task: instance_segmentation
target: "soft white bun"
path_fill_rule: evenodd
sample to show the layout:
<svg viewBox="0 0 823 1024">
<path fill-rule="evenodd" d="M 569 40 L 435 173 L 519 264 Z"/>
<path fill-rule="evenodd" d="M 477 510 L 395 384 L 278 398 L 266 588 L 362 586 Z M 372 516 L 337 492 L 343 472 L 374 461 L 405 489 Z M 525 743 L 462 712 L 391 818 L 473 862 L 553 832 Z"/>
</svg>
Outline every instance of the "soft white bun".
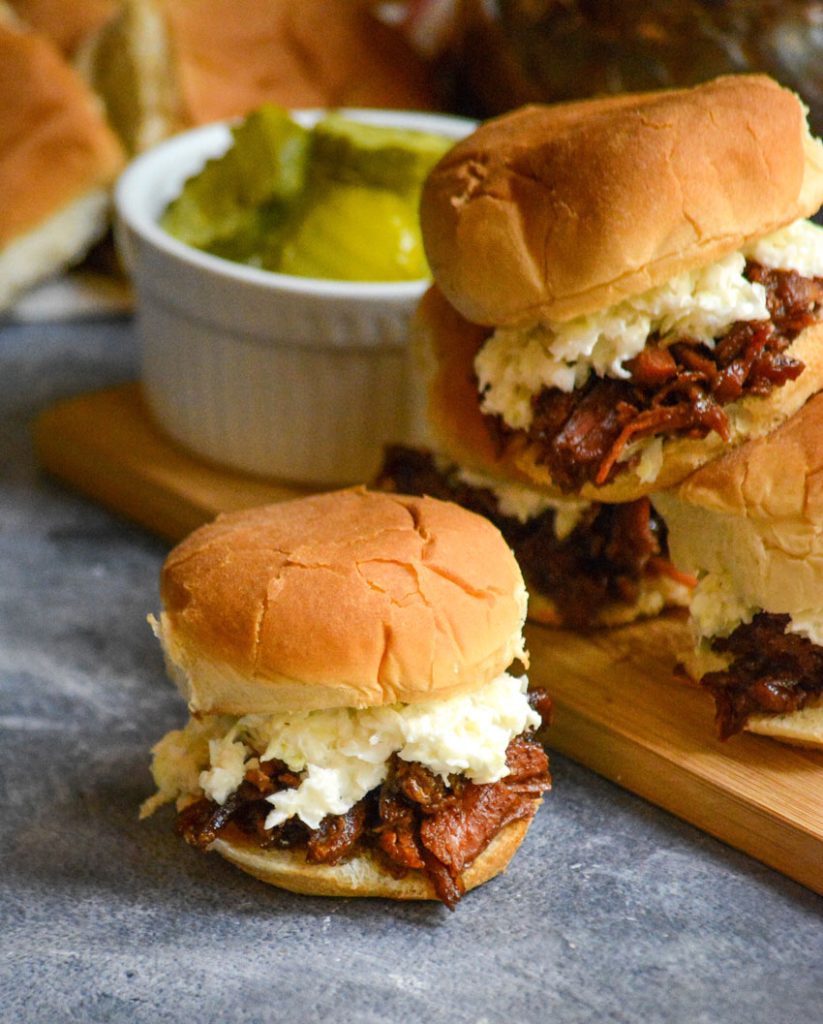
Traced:
<svg viewBox="0 0 823 1024">
<path fill-rule="evenodd" d="M 104 97 L 113 122 L 131 151 L 138 151 L 181 128 L 243 115 L 268 100 L 290 108 L 346 106 L 428 109 L 434 105 L 426 69 L 400 35 L 374 19 L 362 3 L 331 4 L 323 0 L 257 0 L 253 3 L 239 3 L 235 0 L 124 0 L 119 15 L 106 23 L 79 58 L 85 74 Z"/>
<path fill-rule="evenodd" d="M 3 198 L 3 215 L 0 221 L 0 309 L 6 307 L 23 289 L 79 260 L 106 229 L 108 222 L 108 190 L 125 162 L 120 145 L 105 120 L 96 97 L 48 39 L 0 18 L 0 192 Z"/>
<path fill-rule="evenodd" d="M 805 619 L 823 617 L 823 394 L 818 394 L 782 426 L 767 437 L 750 442 L 692 475 L 674 491 L 655 495 L 654 502 L 666 521 L 670 554 L 678 568 L 694 574 L 717 573 L 727 580 L 734 598 L 741 606 Z M 823 708 L 817 703 L 784 715 L 757 714 L 749 717 L 745 730 L 803 746 L 823 747 Z M 711 652 L 705 644 L 684 659 L 688 673 L 697 680 L 706 672 L 723 669 L 730 658 Z"/>
<path fill-rule="evenodd" d="M 521 652 L 527 596 L 518 565 L 497 529 L 485 519 L 451 503 L 372 492 L 358 488 L 225 515 L 196 531 L 169 554 L 160 577 L 164 609 L 158 629 L 171 672 L 195 712 L 244 715 L 338 707 L 364 707 L 445 697 L 479 688 L 504 671 Z"/>
<path fill-rule="evenodd" d="M 437 900 L 431 880 L 421 871 L 409 871 L 403 878 L 396 878 L 383 867 L 379 859 L 367 851 L 337 865 L 307 864 L 303 851 L 295 850 L 264 850 L 243 839 L 241 833 L 215 840 L 210 847 L 233 864 L 262 881 L 299 894 L 344 897 L 379 897 L 400 900 Z M 480 885 L 504 871 L 526 834 L 531 820 L 527 818 L 508 824 L 461 875 L 466 892 Z M 542 801 L 538 798 L 534 801 L 536 810 Z"/>
<path fill-rule="evenodd" d="M 448 302 L 435 284 L 425 294 L 415 316 L 414 335 L 428 393 L 427 419 L 431 445 L 461 465 L 557 493 L 546 467 L 537 463 L 538 448 L 525 440 L 511 442 L 502 454 L 497 448 L 481 412 L 473 369 L 474 358 L 489 331 L 464 319 Z M 766 397 L 748 396 L 723 408 L 729 417 L 731 438 L 727 444 L 715 431 L 700 439 L 673 437 L 664 440 L 662 466 L 654 480 L 641 480 L 637 466 L 621 469 L 613 481 L 603 486 L 587 483 L 578 491 L 581 497 L 594 501 L 623 502 L 672 487 L 701 466 L 748 439 L 763 436 L 788 418 L 823 386 L 823 322 L 800 332 L 786 352 L 806 364 L 799 378 L 776 388 Z"/>
<path fill-rule="evenodd" d="M 653 500 L 667 524 L 670 555 L 677 568 L 692 574 L 723 573 L 730 581 L 735 596 L 744 604 L 773 613 L 799 615 L 823 608 L 823 393 L 811 398 L 797 414 L 768 436 L 746 444 L 693 474 L 674 491 L 656 494 Z"/>
<path fill-rule="evenodd" d="M 452 149 L 431 172 L 422 197 L 421 220 L 426 251 L 435 280 L 450 301 L 470 322 L 498 326 L 546 319 L 565 320 L 601 309 L 662 283 L 678 273 L 710 263 L 796 219 L 813 214 L 823 202 L 823 146 L 809 135 L 804 109 L 798 97 L 764 75 L 727 76 L 690 89 L 617 96 L 551 106 L 526 107 L 488 122 Z"/>
<path fill-rule="evenodd" d="M 779 740 L 791 745 L 823 750 L 823 705 L 818 701 L 792 713 L 777 715 L 751 715 L 744 727 L 746 731 Z"/>
</svg>

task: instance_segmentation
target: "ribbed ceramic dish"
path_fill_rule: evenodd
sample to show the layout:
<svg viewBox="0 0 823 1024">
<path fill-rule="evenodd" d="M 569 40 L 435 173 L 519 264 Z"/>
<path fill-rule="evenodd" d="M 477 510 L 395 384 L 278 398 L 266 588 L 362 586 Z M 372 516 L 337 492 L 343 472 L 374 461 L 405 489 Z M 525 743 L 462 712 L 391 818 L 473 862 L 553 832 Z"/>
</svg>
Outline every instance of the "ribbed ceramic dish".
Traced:
<svg viewBox="0 0 823 1024">
<path fill-rule="evenodd" d="M 158 224 L 159 216 L 187 178 L 208 159 L 223 153 L 231 142 L 229 126 L 220 122 L 175 136 L 138 157 L 123 174 L 116 189 L 117 241 L 135 287 L 142 352 L 142 384 L 149 411 L 166 433 L 193 452 L 215 462 L 258 475 L 324 486 L 366 481 L 376 472 L 384 443 L 407 440 L 419 433 L 413 421 L 407 339 L 409 319 L 428 282 L 354 283 L 296 277 L 252 268 L 205 254 L 172 238 Z M 428 131 L 457 139 L 471 131 L 473 123 L 460 118 L 394 111 L 348 110 L 344 114 L 364 123 Z M 321 112 L 309 111 L 294 115 L 307 125 L 318 119 Z"/>
</svg>

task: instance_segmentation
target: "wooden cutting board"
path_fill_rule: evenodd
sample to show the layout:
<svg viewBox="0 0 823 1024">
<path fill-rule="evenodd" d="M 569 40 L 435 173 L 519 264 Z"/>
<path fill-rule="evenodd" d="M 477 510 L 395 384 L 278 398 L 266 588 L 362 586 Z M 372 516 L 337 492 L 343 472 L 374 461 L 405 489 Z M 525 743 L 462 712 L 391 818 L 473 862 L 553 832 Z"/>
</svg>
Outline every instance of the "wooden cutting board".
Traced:
<svg viewBox="0 0 823 1024">
<path fill-rule="evenodd" d="M 671 671 L 678 654 L 688 643 L 685 617 L 674 615 L 616 630 L 583 635 L 533 625 L 528 631 L 532 682 L 551 691 L 557 708 L 550 741 L 555 748 L 606 777 L 753 856 L 816 891 L 823 894 L 823 753 L 789 747 L 748 734 L 722 744 L 714 738 L 712 701 L 702 691 L 674 682 Z M 306 492 L 285 485 L 260 481 L 207 464 L 175 447 L 151 425 L 135 384 L 64 401 L 42 413 L 35 425 L 36 452 L 43 467 L 62 481 L 173 542 L 220 512 L 290 498 Z"/>
</svg>

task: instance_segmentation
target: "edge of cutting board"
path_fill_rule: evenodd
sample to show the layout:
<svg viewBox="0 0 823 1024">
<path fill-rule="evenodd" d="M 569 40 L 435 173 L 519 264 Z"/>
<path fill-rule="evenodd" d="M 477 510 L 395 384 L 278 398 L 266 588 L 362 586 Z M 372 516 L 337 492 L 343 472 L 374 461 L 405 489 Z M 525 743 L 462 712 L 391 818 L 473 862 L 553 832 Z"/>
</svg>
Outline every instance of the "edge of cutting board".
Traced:
<svg viewBox="0 0 823 1024">
<path fill-rule="evenodd" d="M 131 383 L 63 400 L 45 409 L 35 420 L 33 430 L 37 458 L 44 469 L 78 491 L 169 540 L 176 541 L 221 511 L 228 511 L 298 497 L 310 492 L 308 488 L 274 481 L 266 481 L 208 463 L 177 446 L 154 425 L 145 406 L 137 383 Z"/>
</svg>

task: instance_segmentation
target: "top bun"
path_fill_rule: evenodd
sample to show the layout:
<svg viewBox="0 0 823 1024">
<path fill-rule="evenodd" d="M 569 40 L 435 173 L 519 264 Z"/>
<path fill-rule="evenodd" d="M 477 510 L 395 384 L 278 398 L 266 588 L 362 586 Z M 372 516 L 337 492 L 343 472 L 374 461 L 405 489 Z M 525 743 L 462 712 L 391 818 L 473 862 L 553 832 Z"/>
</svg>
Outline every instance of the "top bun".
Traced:
<svg viewBox="0 0 823 1024">
<path fill-rule="evenodd" d="M 26 287 L 80 259 L 108 227 L 109 189 L 124 165 L 124 154 L 119 142 L 108 125 L 98 99 L 49 39 L 30 29 L 22 28 L 0 8 L 0 192 L 3 212 L 0 221 L 0 310 L 10 304 Z"/>
<path fill-rule="evenodd" d="M 165 16 L 178 61 L 179 86 L 185 122 L 196 124 L 248 112 L 267 99 L 292 107 L 337 106 L 379 106 L 411 109 L 430 108 L 435 104 L 427 70 L 399 33 L 375 19 L 362 3 L 329 4 L 326 0 L 259 0 L 252 4 L 238 5 L 236 0 L 155 0 Z"/>
<path fill-rule="evenodd" d="M 709 263 L 801 217 L 814 213 L 823 201 L 823 145 L 809 135 L 804 108 L 797 96 L 764 75 L 725 76 L 694 88 L 620 96 L 549 106 L 530 106 L 490 121 L 459 143 L 433 169 L 422 195 L 421 220 L 426 251 L 435 280 L 451 303 L 469 320 L 484 325 L 513 325 L 540 319 L 567 320 L 611 305 L 663 283 L 676 274 Z"/>
<path fill-rule="evenodd" d="M 654 503 L 666 520 L 670 554 L 678 568 L 691 573 L 719 572 L 729 579 L 734 593 L 744 604 L 774 613 L 805 614 L 823 607 L 823 453 L 823 392 L 810 399 L 797 414 L 768 436 L 748 443 L 697 471 L 675 490 L 655 495 Z"/>
<path fill-rule="evenodd" d="M 450 503 L 352 489 L 225 515 L 196 531 L 169 554 L 160 577 L 164 610 L 158 630 L 171 672 L 194 712 L 242 714 L 310 710 L 342 706 L 364 707 L 445 697 L 481 688 L 523 654 L 522 628 L 526 611 L 526 592 L 516 560 L 495 527 L 485 519 Z"/>
<path fill-rule="evenodd" d="M 750 442 L 692 474 L 675 492 L 678 500 L 720 513 L 770 522 L 782 521 L 813 525 L 823 517 L 823 392 L 813 397 L 792 417 L 766 437 Z"/>
<path fill-rule="evenodd" d="M 123 166 L 123 152 L 108 126 L 95 96 L 48 40 L 32 31 L 18 30 L 0 20 L 0 193 L 3 197 L 3 215 L 0 224 L 0 247 L 36 227 L 47 217 L 96 188 L 108 188 Z"/>
</svg>

